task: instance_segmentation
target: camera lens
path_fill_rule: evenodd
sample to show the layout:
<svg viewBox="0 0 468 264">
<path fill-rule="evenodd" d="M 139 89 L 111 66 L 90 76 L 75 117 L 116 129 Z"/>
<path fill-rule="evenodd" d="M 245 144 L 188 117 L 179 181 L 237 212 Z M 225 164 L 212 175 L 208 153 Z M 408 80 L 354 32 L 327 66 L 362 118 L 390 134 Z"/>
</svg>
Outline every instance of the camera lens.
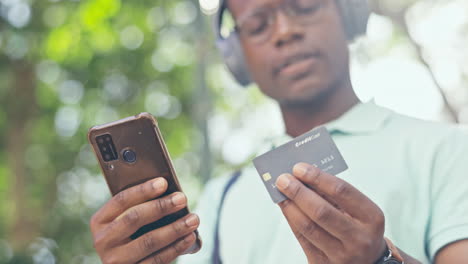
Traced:
<svg viewBox="0 0 468 264">
<path fill-rule="evenodd" d="M 128 162 L 129 163 L 134 163 L 136 160 L 136 153 L 134 151 L 130 150 L 125 150 L 123 153 L 123 157 L 124 161 Z"/>
<path fill-rule="evenodd" d="M 105 134 L 96 137 L 96 140 L 98 144 L 99 150 L 104 161 L 108 162 L 119 159 L 118 158 L 118 154 L 116 151 L 116 149 L 111 136 L 110 134 Z"/>
</svg>

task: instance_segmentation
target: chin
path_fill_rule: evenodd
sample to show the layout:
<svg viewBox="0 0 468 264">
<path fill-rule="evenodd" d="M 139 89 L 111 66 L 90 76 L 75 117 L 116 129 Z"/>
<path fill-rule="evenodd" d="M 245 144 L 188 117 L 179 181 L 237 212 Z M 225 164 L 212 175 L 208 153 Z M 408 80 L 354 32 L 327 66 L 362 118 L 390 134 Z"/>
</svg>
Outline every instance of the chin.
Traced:
<svg viewBox="0 0 468 264">
<path fill-rule="evenodd" d="M 305 104 L 312 103 L 322 98 L 326 95 L 328 90 L 330 90 L 330 86 L 326 84 L 323 80 L 319 80 L 318 78 L 306 78 L 300 80 L 294 81 L 287 86 L 283 91 L 287 91 L 286 92 L 279 101 L 281 104 L 288 105 L 301 105 Z"/>
</svg>

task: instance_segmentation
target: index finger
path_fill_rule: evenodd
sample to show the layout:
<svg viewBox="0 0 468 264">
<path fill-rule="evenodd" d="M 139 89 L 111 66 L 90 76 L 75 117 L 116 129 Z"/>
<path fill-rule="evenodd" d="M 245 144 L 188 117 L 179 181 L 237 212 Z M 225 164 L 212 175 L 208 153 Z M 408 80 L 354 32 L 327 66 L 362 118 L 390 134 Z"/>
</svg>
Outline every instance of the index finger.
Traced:
<svg viewBox="0 0 468 264">
<path fill-rule="evenodd" d="M 381 212 L 377 205 L 361 192 L 349 183 L 337 177 L 322 171 L 318 168 L 312 165 L 305 163 L 297 163 L 293 169 L 293 174 L 300 180 L 308 186 L 329 198 L 348 214 L 357 219 L 360 219 L 365 221 L 372 220 L 374 214 Z"/>
<path fill-rule="evenodd" d="M 167 189 L 167 182 L 164 178 L 160 177 L 160 178 L 153 179 L 146 182 L 129 188 L 118 193 L 112 197 L 110 201 L 105 204 L 93 217 L 96 222 L 103 223 L 110 222 L 131 207 L 143 203 L 147 201 L 158 197 L 162 195 Z"/>
</svg>

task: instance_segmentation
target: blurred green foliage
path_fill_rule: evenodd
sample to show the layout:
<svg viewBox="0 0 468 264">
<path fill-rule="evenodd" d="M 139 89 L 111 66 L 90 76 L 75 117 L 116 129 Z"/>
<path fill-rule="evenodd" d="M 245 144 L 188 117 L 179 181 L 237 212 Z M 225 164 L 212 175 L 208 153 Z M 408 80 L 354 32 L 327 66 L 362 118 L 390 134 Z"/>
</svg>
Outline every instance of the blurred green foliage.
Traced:
<svg viewBox="0 0 468 264">
<path fill-rule="evenodd" d="M 156 116 L 173 159 L 184 165 L 184 185 L 193 205 L 210 171 L 200 165 L 204 160 L 198 156 L 205 148 L 202 116 L 209 108 L 200 110 L 200 105 L 211 104 L 207 98 L 193 97 L 205 88 L 202 80 L 194 82 L 201 53 L 212 45 L 200 45 L 200 35 L 204 33 L 207 21 L 201 15 L 195 1 L 181 0 L 177 1 L 153 0 L 126 1 L 112 0 L 54 1 L 13 1 L 1 0 L 0 6 L 0 102 L 2 106 L 0 115 L 0 263 L 98 263 L 92 244 L 88 223 L 90 216 L 110 197 L 86 138 L 88 127 L 146 111 Z"/>
</svg>

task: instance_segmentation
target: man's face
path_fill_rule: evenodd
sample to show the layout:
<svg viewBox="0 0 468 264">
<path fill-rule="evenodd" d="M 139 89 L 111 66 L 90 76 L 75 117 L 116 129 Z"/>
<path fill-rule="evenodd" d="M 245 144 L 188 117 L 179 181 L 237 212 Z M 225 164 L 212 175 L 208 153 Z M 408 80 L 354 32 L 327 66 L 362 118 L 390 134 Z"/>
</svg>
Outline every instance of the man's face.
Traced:
<svg viewBox="0 0 468 264">
<path fill-rule="evenodd" d="M 231 12 L 238 23 L 240 38 L 251 75 L 253 79 L 264 93 L 282 104 L 297 104 L 309 102 L 328 92 L 341 80 L 348 77 L 348 53 L 347 42 L 338 9 L 334 0 L 229 0 L 228 4 Z M 291 15 L 279 6 L 292 9 L 298 6 L 309 7 L 309 9 L 293 9 L 302 12 Z M 271 20 L 269 25 L 264 24 L 268 13 L 276 18 Z"/>
</svg>

